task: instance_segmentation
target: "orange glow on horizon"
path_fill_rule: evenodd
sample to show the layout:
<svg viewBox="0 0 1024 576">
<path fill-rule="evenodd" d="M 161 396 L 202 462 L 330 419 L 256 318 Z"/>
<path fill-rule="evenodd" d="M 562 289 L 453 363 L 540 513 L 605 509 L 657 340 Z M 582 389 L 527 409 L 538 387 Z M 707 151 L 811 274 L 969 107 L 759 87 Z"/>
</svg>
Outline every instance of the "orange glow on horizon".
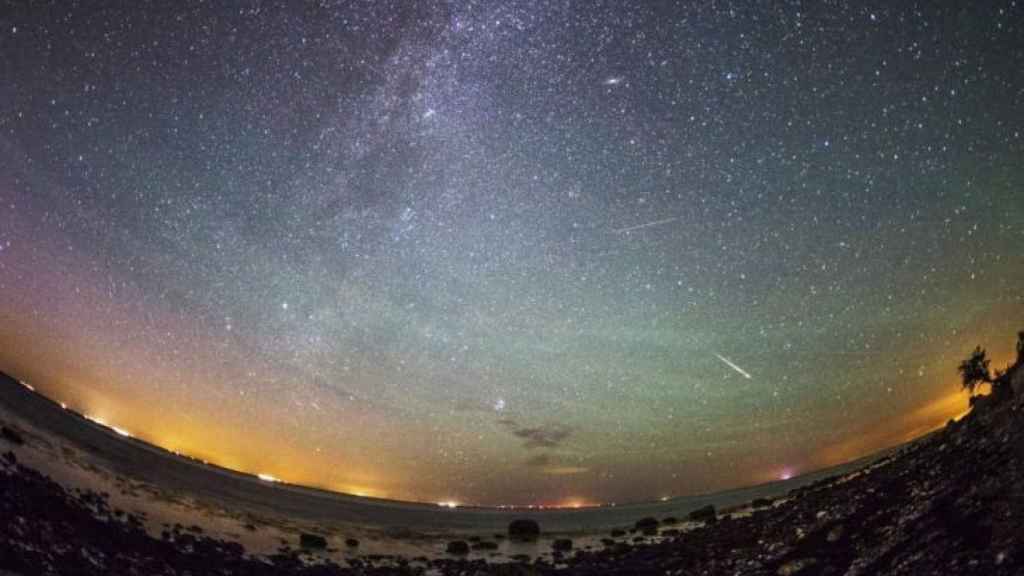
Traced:
<svg viewBox="0 0 1024 576">
<path fill-rule="evenodd" d="M 957 391 L 935 399 L 905 415 L 870 428 L 841 442 L 831 445 L 822 450 L 817 459 L 822 467 L 829 467 L 852 461 L 886 448 L 899 445 L 920 437 L 942 427 L 951 419 L 958 419 L 969 412 L 968 395 L 962 391 Z"/>
<path fill-rule="evenodd" d="M 319 459 L 312 457 L 307 460 L 290 452 L 290 457 L 282 458 L 264 445 L 256 451 L 264 458 L 250 460 L 245 453 L 229 456 L 216 450 L 203 433 L 177 426 L 169 426 L 156 416 L 144 413 L 141 408 L 136 411 L 125 411 L 126 417 L 116 419 L 119 423 L 130 421 L 133 429 L 141 429 L 139 422 L 148 420 L 152 426 L 149 433 L 132 434 L 125 428 L 112 424 L 108 409 L 103 416 L 82 412 L 83 417 L 124 437 L 135 437 L 189 459 L 250 475 L 269 483 L 280 483 L 282 478 L 289 478 L 288 483 L 361 497 L 388 498 L 382 491 L 366 484 L 326 483 L 314 472 L 319 470 Z M 826 448 L 821 454 L 821 467 L 828 467 L 850 461 L 887 447 L 904 443 L 941 427 L 951 418 L 959 418 L 969 411 L 966 393 L 958 391 L 932 401 L 881 428 L 873 428 L 866 433 Z M 512 509 L 575 509 L 615 504 L 595 502 L 584 498 L 575 497 L 556 502 L 499 506 Z M 207 434 L 225 440 L 237 435 L 222 424 L 208 428 Z M 757 482 L 785 479 L 797 474 L 787 467 L 781 471 L 777 470 Z M 449 499 L 435 502 L 440 507 L 455 508 L 467 505 L 456 500 Z M 66 410 L 68 405 L 63 402 L 57 402 Z M 425 501 L 411 498 L 398 498 L 413 501 Z M 669 497 L 653 498 L 665 501 Z M 166 432 L 173 427 L 174 433 Z"/>
<path fill-rule="evenodd" d="M 287 483 L 363 497 L 396 499 L 424 503 L 455 502 L 456 506 L 478 505 L 471 498 L 468 503 L 449 500 L 450 494 L 431 495 L 430 487 L 405 484 L 408 477 L 395 463 L 377 457 L 342 461 L 337 455 L 296 449 L 301 442 L 257 427 L 236 417 L 214 418 L 207 407 L 169 394 L 162 402 L 132 394 L 117 395 L 118 387 L 111 381 L 101 381 L 103 385 L 94 385 L 92 379 L 102 377 L 89 372 L 53 377 L 44 373 L 26 372 L 27 380 L 20 382 L 27 389 L 51 398 L 60 396 L 62 409 L 71 409 L 123 436 L 137 438 L 187 458 L 258 477 L 262 475 L 277 480 L 286 477 Z M 790 462 L 777 462 L 774 468 L 748 478 L 758 483 L 784 479 L 783 465 L 792 465 L 792 475 L 845 463 L 886 448 L 907 442 L 942 427 L 951 418 L 959 418 L 969 411 L 967 396 L 952 377 L 941 385 L 949 392 L 914 409 L 866 428 L 803 459 Z M 562 498 L 565 492 L 550 492 L 550 499 L 538 503 L 505 506 L 511 508 L 579 508 L 614 504 L 579 498 Z M 585 467 L 553 466 L 545 469 L 545 475 L 567 477 L 588 472 Z M 1003 368 L 1013 359 L 1005 352 L 993 356 L 992 368 Z M 648 495 L 647 500 L 657 500 L 658 494 Z M 40 391 L 26 382 L 37 382 Z M 202 389 L 202 383 L 192 383 L 194 387 Z M 177 410 L 168 410 L 167 405 L 174 405 Z"/>
</svg>

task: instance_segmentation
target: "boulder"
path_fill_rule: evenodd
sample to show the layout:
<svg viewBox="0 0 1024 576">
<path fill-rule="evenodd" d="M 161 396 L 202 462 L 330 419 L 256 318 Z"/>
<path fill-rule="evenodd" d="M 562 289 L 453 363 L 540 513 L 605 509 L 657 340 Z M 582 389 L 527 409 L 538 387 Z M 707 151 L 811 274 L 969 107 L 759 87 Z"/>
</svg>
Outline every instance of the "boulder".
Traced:
<svg viewBox="0 0 1024 576">
<path fill-rule="evenodd" d="M 491 541 L 485 541 L 481 540 L 476 542 L 472 544 L 471 548 L 475 550 L 496 550 L 498 547 L 498 543 Z"/>
<path fill-rule="evenodd" d="M 659 522 L 656 518 L 652 517 L 645 517 L 635 522 L 635 529 L 639 531 L 643 531 L 652 529 L 657 529 Z"/>
<path fill-rule="evenodd" d="M 693 511 L 688 516 L 691 521 L 714 523 L 718 519 L 714 505 L 708 505 Z"/>
<path fill-rule="evenodd" d="M 451 541 L 447 544 L 446 551 L 448 554 L 459 555 L 464 555 L 469 553 L 470 547 L 466 541 L 462 540 L 457 540 L 455 541 Z"/>
<path fill-rule="evenodd" d="M 831 529 L 828 533 L 826 538 L 827 542 L 832 543 L 838 542 L 843 537 L 844 533 L 844 528 L 842 524 L 838 524 Z"/>
<path fill-rule="evenodd" d="M 0 435 L 7 441 L 12 444 L 19 445 L 24 445 L 25 442 L 23 437 L 19 433 L 13 429 L 3 425 L 0 429 Z"/>
<path fill-rule="evenodd" d="M 327 546 L 327 542 L 324 537 L 316 534 L 308 533 L 302 533 L 300 536 L 299 543 L 302 548 L 313 549 L 325 549 Z"/>
<path fill-rule="evenodd" d="M 518 540 L 536 540 L 540 535 L 540 526 L 535 520 L 524 518 L 513 520 L 508 527 L 508 533 L 510 538 Z"/>
<path fill-rule="evenodd" d="M 789 561 L 779 567 L 776 573 L 780 576 L 790 576 L 802 573 L 811 566 L 817 563 L 816 558 L 804 558 L 800 559 Z"/>
<path fill-rule="evenodd" d="M 358 540 L 354 538 L 347 538 L 345 541 L 345 545 L 350 548 L 355 548 L 359 546 L 360 544 L 359 540 Z"/>
<path fill-rule="evenodd" d="M 573 540 L 566 538 L 555 539 L 552 543 L 552 549 L 556 552 L 566 552 L 572 550 L 573 546 Z"/>
</svg>

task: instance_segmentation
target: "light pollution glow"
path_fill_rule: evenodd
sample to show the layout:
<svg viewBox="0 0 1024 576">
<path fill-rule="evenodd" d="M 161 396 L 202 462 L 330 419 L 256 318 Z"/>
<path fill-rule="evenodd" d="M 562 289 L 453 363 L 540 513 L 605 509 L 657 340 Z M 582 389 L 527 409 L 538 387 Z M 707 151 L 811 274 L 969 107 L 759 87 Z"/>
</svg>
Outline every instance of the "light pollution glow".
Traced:
<svg viewBox="0 0 1024 576">
<path fill-rule="evenodd" d="M 978 343 L 1004 363 L 1024 317 L 1024 220 L 1019 29 L 963 25 L 956 6 L 887 6 L 870 20 L 859 3 L 736 10 L 715 4 L 609 3 L 578 10 L 572 3 L 502 2 L 279 6 L 247 17 L 221 2 L 146 17 L 131 9 L 68 5 L 59 27 L 40 10 L 13 14 L 0 38 L 0 369 L 73 408 L 142 440 L 230 469 L 347 493 L 434 503 L 561 506 L 648 500 L 766 482 L 850 460 L 927 432 L 966 409 L 966 396 L 957 390 L 955 365 Z M 1019 10 L 979 6 L 969 17 L 1020 22 Z"/>
</svg>

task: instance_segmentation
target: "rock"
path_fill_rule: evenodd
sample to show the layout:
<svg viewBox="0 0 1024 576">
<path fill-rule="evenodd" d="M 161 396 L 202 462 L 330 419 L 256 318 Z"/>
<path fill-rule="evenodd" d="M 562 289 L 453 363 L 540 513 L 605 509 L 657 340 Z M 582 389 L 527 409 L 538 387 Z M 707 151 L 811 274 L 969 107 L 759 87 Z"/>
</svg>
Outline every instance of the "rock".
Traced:
<svg viewBox="0 0 1024 576">
<path fill-rule="evenodd" d="M 573 546 L 573 540 L 566 538 L 562 538 L 556 539 L 552 542 L 552 549 L 557 552 L 566 552 L 572 550 Z"/>
<path fill-rule="evenodd" d="M 708 505 L 693 511 L 688 516 L 691 521 L 700 521 L 710 523 L 717 521 L 717 515 L 714 505 Z"/>
<path fill-rule="evenodd" d="M 828 542 L 833 543 L 839 541 L 842 537 L 844 533 L 844 528 L 841 524 L 832 528 L 828 533 L 826 539 Z"/>
<path fill-rule="evenodd" d="M 508 527 L 508 531 L 509 537 L 518 540 L 534 540 L 538 538 L 541 532 L 539 524 L 535 520 L 529 519 L 516 519 L 511 522 Z"/>
<path fill-rule="evenodd" d="M 299 540 L 300 547 L 310 549 L 325 549 L 327 546 L 327 542 L 324 537 L 316 534 L 308 533 L 301 533 Z"/>
<path fill-rule="evenodd" d="M 667 525 L 673 525 L 678 523 L 679 522 L 678 518 L 677 518 L 673 516 L 671 516 L 664 518 L 661 522 L 662 524 Z"/>
<path fill-rule="evenodd" d="M 610 538 L 603 538 L 600 540 L 603 546 L 609 547 L 614 546 L 616 542 L 614 539 Z"/>
<path fill-rule="evenodd" d="M 613 537 L 622 537 L 626 535 L 626 531 L 621 529 L 614 529 L 609 533 Z"/>
<path fill-rule="evenodd" d="M 491 574 L 494 576 L 536 576 L 538 573 L 536 569 L 528 564 L 530 561 L 530 556 L 512 557 L 515 562 L 505 563 L 497 563 L 489 566 L 487 572 L 476 572 L 476 574 Z"/>
<path fill-rule="evenodd" d="M 801 572 L 806 568 L 817 563 L 816 558 L 804 558 L 791 561 L 784 564 L 778 568 L 777 573 L 780 576 L 789 576 L 797 574 Z"/>
<path fill-rule="evenodd" d="M 6 426 L 2 426 L 0 429 L 0 436 L 10 443 L 21 446 L 25 444 L 24 438 L 15 430 Z"/>
<path fill-rule="evenodd" d="M 359 540 L 354 538 L 347 538 L 345 541 L 345 545 L 350 548 L 355 548 L 359 546 L 360 544 Z"/>
<path fill-rule="evenodd" d="M 636 521 L 634 528 L 639 531 L 643 531 L 651 529 L 655 529 L 659 526 L 659 521 L 653 517 L 646 517 Z"/>
<path fill-rule="evenodd" d="M 470 547 L 475 550 L 496 550 L 498 547 L 498 543 L 491 541 L 482 541 L 482 540 L 475 543 Z"/>
<path fill-rule="evenodd" d="M 769 507 L 773 505 L 774 501 L 769 498 L 757 498 L 752 501 L 751 505 L 756 508 Z"/>
<path fill-rule="evenodd" d="M 612 554 L 618 556 L 624 555 L 628 553 L 633 550 L 633 547 L 629 544 L 625 542 L 617 542 L 611 550 Z"/>
<path fill-rule="evenodd" d="M 464 555 L 469 553 L 470 549 L 469 543 L 461 539 L 447 543 L 446 552 L 453 555 Z"/>
</svg>

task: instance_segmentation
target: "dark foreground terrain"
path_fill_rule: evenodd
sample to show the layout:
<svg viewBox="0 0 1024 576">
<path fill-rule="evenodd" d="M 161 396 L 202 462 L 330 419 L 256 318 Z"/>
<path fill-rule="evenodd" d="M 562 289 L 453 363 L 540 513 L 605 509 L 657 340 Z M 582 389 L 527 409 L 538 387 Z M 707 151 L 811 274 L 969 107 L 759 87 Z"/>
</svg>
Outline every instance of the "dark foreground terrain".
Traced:
<svg viewBox="0 0 1024 576">
<path fill-rule="evenodd" d="M 1019 432 L 1024 429 L 1024 401 L 1019 397 L 997 406 L 983 401 L 967 417 L 854 473 L 830 478 L 791 492 L 786 498 L 755 502 L 752 515 L 740 517 L 706 515 L 696 528 L 680 530 L 674 519 L 647 519 L 606 540 L 603 549 L 574 550 L 572 540 L 555 541 L 560 550 L 552 559 L 494 564 L 453 555 L 439 559 L 368 556 L 350 559 L 343 566 L 321 558 L 311 563 L 309 551 L 286 549 L 272 556 L 249 556 L 239 543 L 219 540 L 181 526 L 171 526 L 156 538 L 147 534 L 139 517 L 111 508 L 104 493 L 67 489 L 19 462 L 12 449 L 24 440 L 15 428 L 5 426 L 0 443 L 0 569 L 22 575 L 57 574 L 179 575 L 186 574 L 553 574 L 909 574 L 1024 574 L 1024 447 Z M 667 537 L 655 542 L 650 537 L 656 534 Z M 317 548 L 315 537 L 306 545 Z M 461 542 L 451 549 L 460 553 Z"/>
</svg>

